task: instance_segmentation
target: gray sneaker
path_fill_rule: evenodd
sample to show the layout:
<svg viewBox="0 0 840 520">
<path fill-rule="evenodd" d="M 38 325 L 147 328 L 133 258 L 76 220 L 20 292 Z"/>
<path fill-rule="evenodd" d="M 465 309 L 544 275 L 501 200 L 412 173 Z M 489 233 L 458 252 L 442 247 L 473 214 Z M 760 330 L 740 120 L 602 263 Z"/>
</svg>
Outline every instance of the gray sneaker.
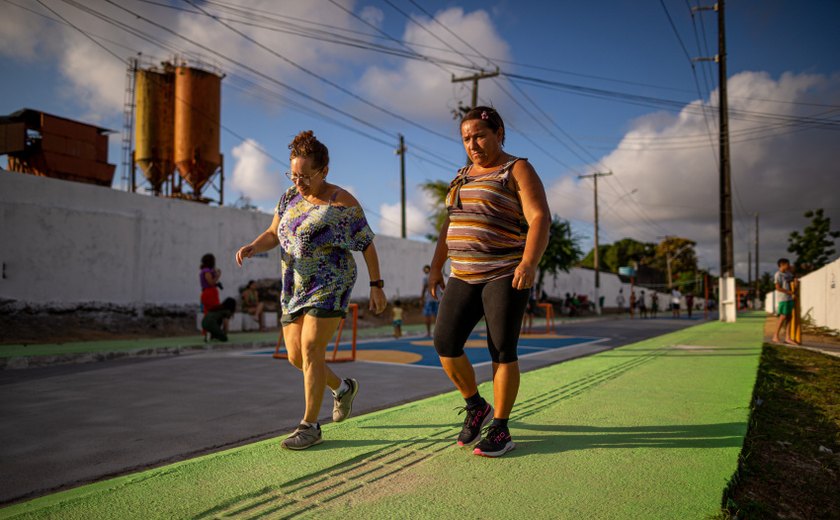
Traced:
<svg viewBox="0 0 840 520">
<path fill-rule="evenodd" d="M 320 425 L 310 426 L 300 424 L 296 430 L 288 437 L 281 442 L 281 447 L 293 450 L 302 450 L 315 445 L 319 444 L 323 442 Z"/>
<path fill-rule="evenodd" d="M 334 396 L 333 421 L 336 422 L 340 422 L 348 418 L 352 411 L 352 403 L 359 389 L 359 383 L 354 379 L 348 378 L 343 381 L 347 383 L 349 388 L 344 392 L 338 395 Z"/>
</svg>

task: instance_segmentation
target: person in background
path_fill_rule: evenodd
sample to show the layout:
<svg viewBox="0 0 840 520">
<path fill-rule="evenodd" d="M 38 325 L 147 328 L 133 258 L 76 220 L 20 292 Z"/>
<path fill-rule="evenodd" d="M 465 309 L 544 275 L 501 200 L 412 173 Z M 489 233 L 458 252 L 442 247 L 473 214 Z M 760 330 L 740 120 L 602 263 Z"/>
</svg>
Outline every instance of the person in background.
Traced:
<svg viewBox="0 0 840 520">
<path fill-rule="evenodd" d="M 629 311 L 631 320 L 634 316 L 635 309 L 637 305 L 637 299 L 635 291 L 631 291 L 630 297 L 629 300 Z"/>
<path fill-rule="evenodd" d="M 242 293 L 243 310 L 248 313 L 254 316 L 254 318 L 258 323 L 260 332 L 265 331 L 264 322 L 264 303 L 259 300 L 259 295 L 255 281 L 251 280 L 248 283 Z"/>
<path fill-rule="evenodd" d="M 692 292 L 689 292 L 685 297 L 688 316 L 690 318 L 692 317 L 692 313 L 694 305 L 694 296 Z"/>
<path fill-rule="evenodd" d="M 640 318 L 645 319 L 648 317 L 647 308 L 646 297 L 645 290 L 641 290 L 638 302 L 639 314 Z"/>
<path fill-rule="evenodd" d="M 794 275 L 792 274 L 790 261 L 786 258 L 780 258 L 777 262 L 778 270 L 774 275 L 774 281 L 778 306 L 778 316 L 776 328 L 771 341 L 775 343 L 780 343 L 780 333 L 784 330 L 786 331 L 784 343 L 791 345 L 797 345 L 788 336 L 788 324 L 794 308 L 794 294 L 791 287 L 791 283 L 794 279 Z"/>
<path fill-rule="evenodd" d="M 421 299 L 423 307 L 423 314 L 426 326 L 427 333 L 427 337 L 432 337 L 432 326 L 436 319 L 437 318 L 439 302 L 433 297 L 428 284 L 430 268 L 430 265 L 425 265 L 423 269 L 424 274 L 422 282 Z"/>
<path fill-rule="evenodd" d="M 680 318 L 680 310 L 682 294 L 676 287 L 673 287 L 671 293 L 671 300 L 672 318 Z"/>
<path fill-rule="evenodd" d="M 532 332 L 533 323 L 533 319 L 536 313 L 537 304 L 536 293 L 536 287 L 532 286 L 530 291 L 527 305 L 525 310 L 525 314 L 523 322 L 523 327 L 522 334 L 528 334 Z"/>
<path fill-rule="evenodd" d="M 625 297 L 623 293 L 623 288 L 620 288 L 619 292 L 616 298 L 616 303 L 618 310 L 619 315 L 622 315 L 624 310 L 625 301 Z"/>
<path fill-rule="evenodd" d="M 220 302 L 219 290 L 223 287 L 220 282 L 221 270 L 215 267 L 215 256 L 209 252 L 201 257 L 200 274 L 200 285 L 201 289 L 200 298 L 200 307 L 202 312 L 205 316 L 210 310 L 219 306 Z M 228 330 L 228 318 L 223 321 L 223 328 L 226 333 Z M 202 334 L 206 337 L 207 330 L 202 328 Z"/>
<path fill-rule="evenodd" d="M 654 291 L 651 296 L 651 317 L 656 319 L 658 313 L 659 303 L 658 292 Z"/>
<path fill-rule="evenodd" d="M 305 407 L 304 417 L 296 430 L 280 444 L 282 448 L 300 450 L 322 443 L 322 433 L 318 419 L 326 386 L 332 390 L 334 401 L 332 418 L 334 422 L 344 421 L 351 414 L 353 401 L 359 389 L 359 383 L 351 378 L 340 379 L 325 363 L 326 345 L 347 312 L 352 289 L 356 281 L 357 270 L 352 251 L 362 252 L 370 280 L 370 310 L 380 315 L 387 305 L 373 233 L 357 200 L 350 192 L 326 180 L 329 170 L 328 148 L 316 138 L 311 130 L 298 133 L 290 145 L 290 169 L 285 175 L 295 184 L 280 197 L 271 225 L 249 244 L 241 247 L 236 254 L 236 260 L 240 267 L 245 259 L 280 246 L 282 275 L 281 322 L 289 362 L 303 372 Z"/>
<path fill-rule="evenodd" d="M 202 328 L 210 334 L 211 338 L 224 342 L 228 341 L 228 337 L 224 325 L 229 318 L 236 312 L 236 301 L 232 298 L 226 298 L 221 304 L 209 309 L 202 320 Z"/>
<path fill-rule="evenodd" d="M 444 369 L 464 399 L 466 417 L 457 441 L 458 446 L 470 446 L 478 440 L 472 454 L 498 458 L 515 447 L 507 424 L 518 393 L 520 381 L 517 347 L 524 314 L 535 278 L 537 265 L 547 246 L 550 221 L 550 212 L 542 182 L 532 165 L 525 159 L 509 154 L 503 148 L 506 127 L 501 117 L 493 107 L 479 106 L 466 113 L 461 120 L 460 133 L 470 164 L 459 171 L 451 183 L 446 198 L 447 216 L 443 223 L 431 265 L 429 284 L 433 296 L 438 297 L 438 290 L 445 287 L 434 335 L 434 345 Z M 474 369 L 464 350 L 466 341 L 483 316 L 486 322 L 488 351 L 492 361 L 494 408 L 479 394 Z M 444 283 L 442 270 L 447 258 L 451 263 L 451 277 Z"/>
<path fill-rule="evenodd" d="M 218 306 L 220 302 L 220 298 L 219 294 L 221 271 L 215 267 L 215 255 L 208 253 L 201 257 L 200 274 L 200 284 L 201 290 L 200 299 L 203 313 L 206 314 L 209 310 Z"/>
<path fill-rule="evenodd" d="M 398 299 L 394 301 L 392 312 L 392 322 L 394 329 L 394 338 L 398 339 L 402 336 L 402 332 L 401 328 L 403 319 L 403 310 L 401 306 L 401 301 Z"/>
</svg>

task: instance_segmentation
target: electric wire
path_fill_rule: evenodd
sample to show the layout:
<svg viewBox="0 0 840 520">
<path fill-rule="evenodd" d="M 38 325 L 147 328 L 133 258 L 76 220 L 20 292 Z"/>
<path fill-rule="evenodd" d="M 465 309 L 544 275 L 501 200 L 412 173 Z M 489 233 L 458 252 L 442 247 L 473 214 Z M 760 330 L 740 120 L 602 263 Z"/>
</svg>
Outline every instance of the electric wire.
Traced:
<svg viewBox="0 0 840 520">
<path fill-rule="evenodd" d="M 451 137 L 436 131 L 408 118 L 378 105 L 323 76 L 316 73 L 265 45 L 249 35 L 237 29 L 204 9 L 192 0 L 183 0 L 196 8 L 202 12 L 207 16 L 215 20 L 229 30 L 237 34 L 241 37 L 299 70 L 352 97 L 368 106 L 426 132 L 444 139 L 452 141 Z"/>
</svg>

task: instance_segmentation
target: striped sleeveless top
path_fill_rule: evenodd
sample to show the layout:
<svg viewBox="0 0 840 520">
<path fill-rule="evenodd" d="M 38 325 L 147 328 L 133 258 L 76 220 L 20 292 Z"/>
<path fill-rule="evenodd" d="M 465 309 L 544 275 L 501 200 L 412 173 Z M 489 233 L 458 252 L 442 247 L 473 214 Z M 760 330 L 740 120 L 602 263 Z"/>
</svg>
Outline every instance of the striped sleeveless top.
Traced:
<svg viewBox="0 0 840 520">
<path fill-rule="evenodd" d="M 446 239 L 451 267 L 452 276 L 468 283 L 484 283 L 513 274 L 523 256 L 528 227 L 519 197 L 512 187 L 510 179 L 513 163 L 524 158 L 514 158 L 494 171 L 475 176 L 469 176 L 471 165 L 461 169 L 451 184 L 446 199 L 450 222 Z"/>
</svg>

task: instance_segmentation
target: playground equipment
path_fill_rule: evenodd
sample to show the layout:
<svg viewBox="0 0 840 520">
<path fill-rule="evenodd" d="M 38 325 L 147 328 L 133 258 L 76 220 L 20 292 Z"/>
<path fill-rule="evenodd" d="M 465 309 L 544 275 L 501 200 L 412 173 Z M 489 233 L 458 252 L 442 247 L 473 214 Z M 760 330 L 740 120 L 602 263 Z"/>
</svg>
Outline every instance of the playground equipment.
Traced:
<svg viewBox="0 0 840 520">
<path fill-rule="evenodd" d="M 537 306 L 545 309 L 546 319 L 546 334 L 550 334 L 554 332 L 554 314 L 553 305 L 549 303 L 538 303 Z"/>
<path fill-rule="evenodd" d="M 545 334 L 549 334 L 553 333 L 554 329 L 554 314 L 553 305 L 550 303 L 537 303 L 537 306 L 542 308 L 545 310 L 546 322 L 546 329 Z M 526 317 L 523 316 L 522 334 L 530 334 L 533 332 L 531 328 L 525 326 L 526 321 Z"/>
<path fill-rule="evenodd" d="M 326 362 L 351 362 L 356 360 L 357 331 L 358 315 L 358 304 L 350 303 L 348 307 L 352 317 L 352 326 L 351 349 L 350 356 L 338 357 L 340 344 L 344 327 L 347 319 L 342 319 L 339 325 L 333 350 L 331 356 L 327 355 Z M 288 359 L 288 355 L 281 351 L 283 343 L 282 327 L 275 349 L 275 352 L 272 357 L 276 359 Z"/>
</svg>

